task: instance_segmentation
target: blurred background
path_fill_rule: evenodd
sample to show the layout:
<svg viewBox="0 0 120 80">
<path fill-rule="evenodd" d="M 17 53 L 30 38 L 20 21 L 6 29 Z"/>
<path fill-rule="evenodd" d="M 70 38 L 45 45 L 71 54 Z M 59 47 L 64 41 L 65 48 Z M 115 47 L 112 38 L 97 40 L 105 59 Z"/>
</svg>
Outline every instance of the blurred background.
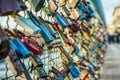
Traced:
<svg viewBox="0 0 120 80">
<path fill-rule="evenodd" d="M 119 45 L 120 41 L 120 0 L 101 0 L 103 7 L 105 18 L 106 24 L 107 34 L 106 32 L 107 45 L 106 54 L 105 63 L 102 69 L 101 74 L 101 80 L 120 80 L 120 71 L 119 73 L 120 67 L 120 61 L 119 63 L 120 59 L 119 57 L 120 55 L 120 43 Z"/>
</svg>

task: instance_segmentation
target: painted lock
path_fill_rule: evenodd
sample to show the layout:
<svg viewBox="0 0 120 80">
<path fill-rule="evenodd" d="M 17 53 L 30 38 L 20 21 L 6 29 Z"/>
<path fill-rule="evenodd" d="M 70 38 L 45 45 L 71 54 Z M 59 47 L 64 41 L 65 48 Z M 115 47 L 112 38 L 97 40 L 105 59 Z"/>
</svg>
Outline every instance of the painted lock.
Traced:
<svg viewBox="0 0 120 80">
<path fill-rule="evenodd" d="M 21 17 L 16 17 L 15 20 L 16 24 L 17 23 L 27 31 L 25 32 L 30 32 L 32 34 L 36 34 L 40 33 L 41 29 L 39 28 L 34 24 L 30 22 L 27 18 Z"/>
<path fill-rule="evenodd" d="M 20 6 L 17 4 L 16 0 L 0 0 L 0 15 L 4 15 L 3 16 L 12 14 L 13 12 L 17 12 L 21 10 Z M 8 3 L 9 3 L 9 4 L 8 5 Z"/>
<path fill-rule="evenodd" d="M 76 78 L 80 76 L 80 72 L 77 66 L 73 66 L 69 69 L 73 77 Z"/>
<path fill-rule="evenodd" d="M 27 37 L 23 37 L 22 40 L 25 45 L 26 45 L 29 50 L 32 50 L 30 51 L 34 53 L 32 54 L 38 55 L 42 54 L 43 50 L 42 51 L 42 47 L 38 46 L 35 41 Z"/>
<path fill-rule="evenodd" d="M 57 13 L 55 16 L 56 19 L 59 24 L 60 25 L 64 28 L 67 27 L 67 24 L 64 19 L 61 15 Z"/>
<path fill-rule="evenodd" d="M 41 29 L 41 32 L 40 32 L 45 41 L 48 43 L 54 40 L 54 37 L 52 35 L 43 23 L 35 17 L 32 13 L 33 12 L 27 11 L 27 13 L 33 23 L 40 29 Z"/>
<path fill-rule="evenodd" d="M 33 62 L 31 63 L 35 66 L 33 67 L 43 67 L 43 63 L 39 57 L 34 55 L 32 55 L 28 58 Z"/>
<path fill-rule="evenodd" d="M 30 56 L 31 54 L 31 53 L 26 46 L 22 43 L 20 39 L 16 38 L 17 39 L 14 39 L 10 41 L 10 45 L 15 51 L 20 58 L 26 58 Z"/>
<path fill-rule="evenodd" d="M 47 16 L 52 16 L 52 14 L 49 8 L 45 7 L 42 8 L 42 9 Z"/>
<path fill-rule="evenodd" d="M 80 24 L 76 21 L 72 21 L 72 24 L 70 28 L 72 29 L 72 31 L 76 32 L 80 30 Z"/>
</svg>

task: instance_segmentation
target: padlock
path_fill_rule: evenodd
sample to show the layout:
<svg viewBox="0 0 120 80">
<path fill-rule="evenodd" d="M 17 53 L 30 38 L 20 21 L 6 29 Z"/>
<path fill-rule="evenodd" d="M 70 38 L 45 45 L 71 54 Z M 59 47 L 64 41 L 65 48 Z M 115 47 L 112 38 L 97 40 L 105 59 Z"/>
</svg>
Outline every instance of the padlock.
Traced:
<svg viewBox="0 0 120 80">
<path fill-rule="evenodd" d="M 73 64 L 73 60 L 71 56 L 70 58 L 70 56 L 67 52 L 63 47 L 59 47 L 60 49 L 63 53 L 69 62 L 67 63 L 65 62 L 64 64 L 67 66 L 71 66 Z"/>
<path fill-rule="evenodd" d="M 71 14 L 69 9 L 64 5 L 65 6 L 62 6 L 63 11 L 65 12 L 67 16 L 70 16 Z"/>
<path fill-rule="evenodd" d="M 54 38 L 44 24 L 39 20 L 35 17 L 36 16 L 31 13 L 33 12 L 27 11 L 27 13 L 33 23 L 36 24 L 36 25 L 40 30 L 41 28 L 41 32 L 40 32 L 45 41 L 48 43 L 54 40 Z"/>
<path fill-rule="evenodd" d="M 36 41 L 32 39 L 27 37 L 23 37 L 22 40 L 22 42 L 26 45 L 29 50 L 32 50 L 30 51 L 34 53 L 32 54 L 38 55 L 42 54 L 43 50 L 41 46 L 37 45 Z"/>
<path fill-rule="evenodd" d="M 66 1 L 64 0 L 58 0 L 59 7 L 60 6 L 62 6 L 66 4 Z"/>
<path fill-rule="evenodd" d="M 48 6 L 52 11 L 56 11 L 58 8 L 57 4 L 56 4 L 55 0 L 48 0 Z"/>
<path fill-rule="evenodd" d="M 28 0 L 28 1 L 31 5 L 35 12 L 39 11 L 43 6 L 45 2 L 45 0 Z"/>
<path fill-rule="evenodd" d="M 62 52 L 63 51 L 66 57 L 68 58 L 69 62 L 68 63 L 64 62 L 62 63 L 67 67 L 68 67 L 69 70 L 73 77 L 75 78 L 79 77 L 80 73 L 80 72 L 77 66 L 73 65 L 73 59 L 67 54 L 69 53 L 65 53 L 67 52 L 63 49 L 65 48 L 60 48 Z"/>
<path fill-rule="evenodd" d="M 15 51 L 20 58 L 26 58 L 30 56 L 31 54 L 31 53 L 26 46 L 22 43 L 20 39 L 16 38 L 10 41 L 10 45 Z"/>
<path fill-rule="evenodd" d="M 43 67 L 35 67 L 34 71 L 35 69 L 35 72 L 36 76 L 37 74 L 37 78 L 45 78 L 49 76 L 47 74 L 44 68 L 43 70 Z"/>
<path fill-rule="evenodd" d="M 59 77 L 54 80 L 65 80 L 61 77 Z"/>
<path fill-rule="evenodd" d="M 71 20 L 65 17 L 64 18 L 64 19 L 68 26 L 71 26 L 72 24 Z"/>
<path fill-rule="evenodd" d="M 77 56 L 79 53 L 79 49 L 77 45 L 73 45 L 71 46 L 75 49 L 72 51 L 72 55 L 74 52 Z"/>
<path fill-rule="evenodd" d="M 60 25 L 64 28 L 68 26 L 63 17 L 58 13 L 56 13 L 55 17 L 57 21 L 59 24 Z"/>
<path fill-rule="evenodd" d="M 74 80 L 74 78 L 70 72 L 68 74 L 68 80 Z"/>
<path fill-rule="evenodd" d="M 80 16 L 79 12 L 77 11 L 80 11 L 76 8 L 72 8 L 71 11 L 73 16 L 75 20 L 78 20 Z"/>
<path fill-rule="evenodd" d="M 68 6 L 71 8 L 75 8 L 76 5 L 79 0 L 68 0 Z"/>
<path fill-rule="evenodd" d="M 18 58 L 15 52 L 11 47 L 9 53 L 9 54 L 6 58 L 6 60 L 11 69 L 12 72 L 15 77 L 19 76 L 20 75 L 24 72 L 24 70 L 21 64 L 21 63 Z"/>
<path fill-rule="evenodd" d="M 2 16 L 8 15 L 12 15 L 12 14 L 21 10 L 20 6 L 17 4 L 16 0 L 1 0 L 0 3 L 0 15 L 4 15 Z M 8 3 L 10 4 L 7 4 Z"/>
<path fill-rule="evenodd" d="M 73 21 L 70 22 L 72 23 L 71 27 L 70 27 L 73 32 L 78 32 L 80 29 L 80 24 L 78 22 L 73 20 Z"/>
<path fill-rule="evenodd" d="M 42 8 L 42 9 L 47 16 L 52 16 L 52 13 L 49 8 L 45 7 Z"/>
<path fill-rule="evenodd" d="M 73 66 L 69 69 L 73 77 L 76 78 L 80 76 L 80 71 L 77 66 Z"/>
<path fill-rule="evenodd" d="M 32 23 L 27 19 L 23 17 L 17 17 L 13 19 L 15 20 L 15 22 L 19 24 L 19 25 L 25 29 L 25 31 L 29 32 L 33 34 L 37 34 L 41 32 L 41 29 L 36 26 L 36 25 Z"/>
<path fill-rule="evenodd" d="M 22 8 L 20 9 L 23 10 L 23 11 L 27 9 L 27 7 L 23 1 L 24 0 L 17 0 L 18 5 Z"/>
<path fill-rule="evenodd" d="M 10 49 L 9 39 L 10 39 L 3 29 L 0 27 L 0 59 L 1 59 L 5 58 L 8 54 Z"/>
<path fill-rule="evenodd" d="M 82 0 L 82 3 L 86 6 L 89 4 L 85 1 L 87 0 Z"/>
<path fill-rule="evenodd" d="M 33 67 L 43 67 L 43 63 L 39 57 L 34 55 L 32 55 L 28 58 L 33 62 L 31 63 L 35 66 Z"/>
<path fill-rule="evenodd" d="M 60 71 L 54 67 L 52 65 L 52 70 L 49 71 L 51 72 L 56 75 L 56 76 L 55 80 L 64 80 L 64 79 L 66 76 L 66 74 L 64 70 Z"/>
</svg>

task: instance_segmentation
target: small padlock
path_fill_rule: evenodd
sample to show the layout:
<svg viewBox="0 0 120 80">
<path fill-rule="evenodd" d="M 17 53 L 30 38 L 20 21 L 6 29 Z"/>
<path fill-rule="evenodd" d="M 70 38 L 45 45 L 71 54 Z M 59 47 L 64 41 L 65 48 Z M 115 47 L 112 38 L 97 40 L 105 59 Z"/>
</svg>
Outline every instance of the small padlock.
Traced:
<svg viewBox="0 0 120 80">
<path fill-rule="evenodd" d="M 37 78 L 44 78 L 48 77 L 47 73 L 46 73 L 45 69 L 44 69 L 41 67 L 35 67 L 35 73 L 37 76 Z"/>
<path fill-rule="evenodd" d="M 55 0 L 48 0 L 48 5 L 51 10 L 56 11 L 58 8 L 57 3 L 56 5 Z"/>
<path fill-rule="evenodd" d="M 33 67 L 43 67 L 43 63 L 39 57 L 34 55 L 32 55 L 28 58 L 33 62 L 31 63 L 35 66 Z"/>
<path fill-rule="evenodd" d="M 59 24 L 60 25 L 64 28 L 68 26 L 64 19 L 60 14 L 56 13 L 55 17 L 56 19 Z"/>
<path fill-rule="evenodd" d="M 45 2 L 45 0 L 28 0 L 28 1 L 31 5 L 34 10 L 35 11 L 39 11 L 43 6 Z"/>
<path fill-rule="evenodd" d="M 76 78 L 80 76 L 80 71 L 77 66 L 73 66 L 69 69 L 73 77 Z"/>
</svg>

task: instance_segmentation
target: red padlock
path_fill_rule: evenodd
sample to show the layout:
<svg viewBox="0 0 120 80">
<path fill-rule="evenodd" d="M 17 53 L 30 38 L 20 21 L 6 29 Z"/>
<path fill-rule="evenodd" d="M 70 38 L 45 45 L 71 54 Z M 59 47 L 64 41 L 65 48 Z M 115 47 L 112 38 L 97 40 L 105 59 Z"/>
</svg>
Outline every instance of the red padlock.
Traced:
<svg viewBox="0 0 120 80">
<path fill-rule="evenodd" d="M 32 54 L 39 55 L 43 52 L 42 47 L 37 45 L 34 40 L 28 37 L 23 37 L 22 42 L 23 40 L 23 42 L 31 51 L 32 52 L 34 53 Z"/>
<path fill-rule="evenodd" d="M 72 41 L 68 39 L 67 39 L 66 43 L 71 46 L 73 45 Z"/>
</svg>

